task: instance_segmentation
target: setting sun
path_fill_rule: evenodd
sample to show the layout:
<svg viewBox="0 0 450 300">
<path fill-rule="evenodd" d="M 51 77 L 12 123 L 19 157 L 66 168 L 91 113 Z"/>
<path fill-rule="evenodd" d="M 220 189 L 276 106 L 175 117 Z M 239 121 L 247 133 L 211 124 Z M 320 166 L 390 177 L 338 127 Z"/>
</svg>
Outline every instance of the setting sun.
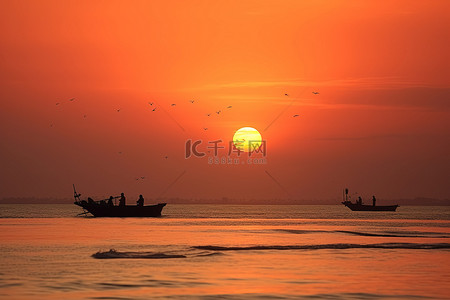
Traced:
<svg viewBox="0 0 450 300">
<path fill-rule="evenodd" d="M 0 299 L 200 299 L 450 299 L 450 95 L 450 0 L 349 0 L 345 1 L 243 0 L 108 0 L 0 0 L 0 142 L 0 250 Z"/>
<path fill-rule="evenodd" d="M 257 149 L 260 147 L 262 141 L 262 137 L 260 133 L 255 128 L 251 127 L 244 127 L 239 129 L 235 132 L 235 133 L 233 137 L 233 142 L 235 147 L 240 150 L 246 152 L 248 152 L 252 150 Z"/>
</svg>

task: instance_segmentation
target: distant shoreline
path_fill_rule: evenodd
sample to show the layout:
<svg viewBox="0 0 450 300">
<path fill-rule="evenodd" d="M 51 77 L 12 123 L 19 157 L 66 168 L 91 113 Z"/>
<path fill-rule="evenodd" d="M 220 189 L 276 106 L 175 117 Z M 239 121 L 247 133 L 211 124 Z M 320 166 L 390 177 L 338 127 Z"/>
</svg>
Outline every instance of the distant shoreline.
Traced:
<svg viewBox="0 0 450 300">
<path fill-rule="evenodd" d="M 278 199 L 250 199 L 246 200 L 238 199 L 187 199 L 171 198 L 153 199 L 149 198 L 145 200 L 149 203 L 153 203 L 164 202 L 170 204 L 203 205 L 341 205 L 340 200 L 300 200 Z M 412 199 L 379 199 L 379 205 L 398 204 L 401 206 L 450 206 L 450 199 L 417 198 Z M 0 204 L 72 204 L 74 199 L 38 198 L 27 198 L 6 198 L 0 199 Z M 128 200 L 130 204 L 134 203 L 136 201 Z"/>
</svg>

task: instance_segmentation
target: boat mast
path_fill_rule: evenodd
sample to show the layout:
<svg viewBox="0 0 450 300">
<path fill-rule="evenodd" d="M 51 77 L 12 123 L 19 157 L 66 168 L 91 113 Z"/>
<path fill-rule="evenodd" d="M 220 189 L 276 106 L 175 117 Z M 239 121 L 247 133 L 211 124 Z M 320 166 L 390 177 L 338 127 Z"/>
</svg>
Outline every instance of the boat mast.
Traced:
<svg viewBox="0 0 450 300">
<path fill-rule="evenodd" d="M 73 183 L 74 197 L 74 198 L 76 202 L 80 202 L 80 198 L 81 194 L 78 194 L 76 191 L 75 185 Z"/>
<path fill-rule="evenodd" d="M 81 194 L 78 194 L 76 191 L 75 185 L 73 184 L 74 195 L 75 203 L 77 203 L 81 202 L 80 198 Z M 79 214 L 76 216 L 85 215 L 85 217 L 87 213 L 90 213 L 83 207 L 82 206 L 83 211 L 84 212 Z"/>
</svg>

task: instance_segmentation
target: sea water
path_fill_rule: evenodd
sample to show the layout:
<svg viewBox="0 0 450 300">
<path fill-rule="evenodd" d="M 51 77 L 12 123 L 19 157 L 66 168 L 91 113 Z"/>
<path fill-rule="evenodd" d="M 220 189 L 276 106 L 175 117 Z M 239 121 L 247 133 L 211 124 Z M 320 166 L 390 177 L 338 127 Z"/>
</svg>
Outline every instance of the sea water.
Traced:
<svg viewBox="0 0 450 300">
<path fill-rule="evenodd" d="M 450 299 L 450 207 L 432 207 L 402 206 L 395 212 L 353 212 L 344 206 L 208 205 L 166 205 L 161 218 L 93 218 L 75 216 L 81 212 L 75 205 L 0 205 L 0 298 L 5 299 L 254 299 Z"/>
</svg>

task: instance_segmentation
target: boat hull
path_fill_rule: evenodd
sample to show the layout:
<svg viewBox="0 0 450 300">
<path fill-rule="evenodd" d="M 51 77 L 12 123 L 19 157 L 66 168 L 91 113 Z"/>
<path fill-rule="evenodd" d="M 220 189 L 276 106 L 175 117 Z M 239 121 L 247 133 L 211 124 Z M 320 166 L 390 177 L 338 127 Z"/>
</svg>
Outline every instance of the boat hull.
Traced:
<svg viewBox="0 0 450 300">
<path fill-rule="evenodd" d="M 167 203 L 160 203 L 155 205 L 139 206 L 111 206 L 103 204 L 91 203 L 84 201 L 76 202 L 74 203 L 81 207 L 90 213 L 95 217 L 160 217 L 162 210 Z"/>
<path fill-rule="evenodd" d="M 341 203 L 343 204 L 353 211 L 396 211 L 396 210 L 399 205 L 381 206 L 375 206 L 359 204 L 355 204 L 350 202 L 345 202 L 345 201 Z"/>
</svg>

